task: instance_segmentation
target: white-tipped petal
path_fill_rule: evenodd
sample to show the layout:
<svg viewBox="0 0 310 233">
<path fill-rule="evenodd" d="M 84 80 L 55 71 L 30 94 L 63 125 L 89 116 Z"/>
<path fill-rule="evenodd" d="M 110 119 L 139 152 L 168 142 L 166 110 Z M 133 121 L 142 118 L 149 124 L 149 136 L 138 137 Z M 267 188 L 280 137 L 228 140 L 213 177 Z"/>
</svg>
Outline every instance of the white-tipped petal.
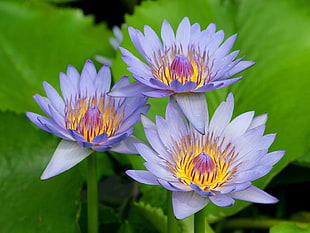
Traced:
<svg viewBox="0 0 310 233">
<path fill-rule="evenodd" d="M 59 174 L 71 168 L 80 162 L 88 156 L 93 152 L 93 150 L 84 148 L 80 146 L 75 142 L 72 141 L 62 140 L 57 147 L 54 153 L 52 158 L 43 173 L 41 177 L 42 180 L 50 178 Z"/>
</svg>

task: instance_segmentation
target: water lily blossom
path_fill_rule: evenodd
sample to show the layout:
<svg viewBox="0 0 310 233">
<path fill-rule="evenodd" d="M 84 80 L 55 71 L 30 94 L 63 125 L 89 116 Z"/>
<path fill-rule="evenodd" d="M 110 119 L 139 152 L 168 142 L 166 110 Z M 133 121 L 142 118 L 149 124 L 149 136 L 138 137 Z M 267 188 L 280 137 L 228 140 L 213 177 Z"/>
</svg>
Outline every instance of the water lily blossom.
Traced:
<svg viewBox="0 0 310 233">
<path fill-rule="evenodd" d="M 161 40 L 150 26 L 144 26 L 144 34 L 140 31 L 131 27 L 128 28 L 130 37 L 134 45 L 146 62 L 142 61 L 125 48 L 120 48 L 123 55 L 124 62 L 129 66 L 128 70 L 132 73 L 133 77 L 137 82 L 133 82 L 126 88 L 115 89 L 108 95 L 119 96 L 126 96 L 142 94 L 148 97 L 157 98 L 174 95 L 183 112 L 195 127 L 202 132 L 204 125 L 196 125 L 195 123 L 201 114 L 200 108 L 195 110 L 185 107 L 192 104 L 198 99 L 204 99 L 205 97 L 203 93 L 209 91 L 227 86 L 240 80 L 242 77 L 230 78 L 253 65 L 254 61 L 243 61 L 243 57 L 237 58 L 239 51 L 230 52 L 238 35 L 233 35 L 224 41 L 224 32 L 221 30 L 216 32 L 216 26 L 213 22 L 203 31 L 198 23 L 191 25 L 187 16 L 180 23 L 175 33 L 168 22 L 164 19 L 161 29 Z"/>
<path fill-rule="evenodd" d="M 134 144 L 141 156 L 146 160 L 145 164 L 146 170 L 129 170 L 125 173 L 135 180 L 145 184 L 160 185 L 172 192 L 172 203 L 175 216 L 180 219 L 190 216 L 205 207 L 210 201 L 216 205 L 223 207 L 232 206 L 237 199 L 258 203 L 276 203 L 277 199 L 252 184 L 253 181 L 267 174 L 282 157 L 286 151 L 267 152 L 275 138 L 275 134 L 264 135 L 265 125 L 267 118 L 266 114 L 254 117 L 253 111 L 242 114 L 231 120 L 235 101 L 231 92 L 225 101 L 220 104 L 214 113 L 213 117 L 209 120 L 207 105 L 201 104 L 204 108 L 205 134 L 201 134 L 188 121 L 178 105 L 171 100 L 168 104 L 166 110 L 166 119 L 157 115 L 155 123 L 145 116 L 141 117 L 147 139 L 151 146 L 141 143 Z"/>
<path fill-rule="evenodd" d="M 35 124 L 42 129 L 63 138 L 56 150 L 41 178 L 45 179 L 49 178 L 69 169 L 74 166 L 93 152 L 93 150 L 102 152 L 109 150 L 122 153 L 138 153 L 132 144 L 141 141 L 132 135 L 133 131 L 133 125 L 140 121 L 140 113 L 144 114 L 149 110 L 149 105 L 145 104 L 148 98 L 144 97 L 117 98 L 106 95 L 110 91 L 111 81 L 111 74 L 109 66 L 104 66 L 97 72 L 93 63 L 89 60 L 87 60 L 80 75 L 72 65 L 68 66 L 67 73 L 60 73 L 60 85 L 62 98 L 58 93 L 49 83 L 45 82 L 43 84 L 47 97 L 43 97 L 37 93 L 34 97 L 35 100 L 48 117 L 42 116 L 38 114 L 30 112 L 26 113 L 27 117 Z M 128 77 L 124 76 L 111 88 L 121 88 L 129 83 Z"/>
</svg>

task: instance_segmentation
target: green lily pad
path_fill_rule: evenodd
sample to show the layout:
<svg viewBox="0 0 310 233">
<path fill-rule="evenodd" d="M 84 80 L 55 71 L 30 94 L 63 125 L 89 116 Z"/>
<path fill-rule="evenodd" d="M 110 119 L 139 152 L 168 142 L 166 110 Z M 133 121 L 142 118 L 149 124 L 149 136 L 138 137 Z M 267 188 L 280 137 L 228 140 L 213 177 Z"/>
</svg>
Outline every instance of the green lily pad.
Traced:
<svg viewBox="0 0 310 233">
<path fill-rule="evenodd" d="M 51 135 L 40 130 L 35 129 L 31 122 L 25 116 L 9 112 L 0 112 L 0 119 L 1 123 L 0 128 L 1 133 L 0 140 L 0 200 L 1 204 L 0 213 L 0 232 L 23 233 L 43 232 L 74 233 L 80 232 L 77 223 L 79 208 L 79 200 L 83 179 L 78 167 L 76 167 L 67 172 L 45 181 L 41 181 L 40 177 L 55 149 L 59 140 Z"/>
<path fill-rule="evenodd" d="M 112 56 L 114 52 L 107 39 L 113 34 L 104 24 L 95 25 L 93 16 L 84 16 L 82 11 L 77 9 L 61 8 L 57 8 L 49 4 L 42 2 L 30 2 L 0 1 L 0 70 L 1 74 L 0 97 L 0 110 L 10 110 L 18 113 L 38 110 L 37 104 L 33 101 L 32 96 L 37 93 L 44 95 L 42 84 L 43 81 L 47 81 L 57 88 L 59 87 L 59 72 L 65 72 L 69 64 L 74 65 L 77 69 L 81 68 L 87 59 L 94 60 L 95 54 L 103 54 L 106 56 Z"/>
</svg>

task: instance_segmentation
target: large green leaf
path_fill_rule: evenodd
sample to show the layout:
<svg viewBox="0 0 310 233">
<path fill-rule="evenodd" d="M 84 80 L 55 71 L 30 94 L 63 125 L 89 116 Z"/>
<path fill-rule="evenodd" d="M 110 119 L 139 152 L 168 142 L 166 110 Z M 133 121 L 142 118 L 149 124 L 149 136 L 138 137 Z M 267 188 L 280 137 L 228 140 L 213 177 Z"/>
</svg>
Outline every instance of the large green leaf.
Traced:
<svg viewBox="0 0 310 233">
<path fill-rule="evenodd" d="M 310 97 L 310 93 L 307 88 L 310 83 L 309 77 L 310 71 L 308 64 L 310 60 L 310 33 L 309 28 L 310 16 L 305 12 L 310 11 L 310 4 L 302 5 L 303 1 L 296 1 L 296 5 L 292 4 L 295 1 L 284 1 L 274 0 L 269 2 L 243 1 L 240 5 L 240 13 L 237 20 L 240 30 L 238 44 L 247 55 L 247 56 L 256 61 L 256 65 L 251 69 L 247 71 L 245 79 L 233 86 L 233 90 L 236 94 L 236 100 L 238 101 L 237 110 L 242 111 L 253 109 L 259 114 L 267 112 L 269 116 L 267 127 L 267 131 L 272 132 L 277 132 L 278 134 L 274 147 L 287 150 L 286 158 L 291 161 L 305 154 L 309 147 L 309 141 L 307 140 L 310 130 L 308 123 L 310 119 L 310 110 L 307 106 L 307 102 Z"/>
<path fill-rule="evenodd" d="M 304 154 L 309 147 L 308 136 L 310 132 L 310 109 L 306 104 L 310 97 L 308 89 L 310 82 L 309 76 L 310 72 L 309 60 L 310 54 L 310 30 L 309 3 L 305 1 L 264 0 L 260 1 L 251 0 L 229 1 L 205 0 L 189 1 L 183 0 L 159 0 L 154 2 L 150 1 L 143 2 L 140 6 L 135 8 L 134 14 L 125 16 L 127 25 L 142 30 L 144 25 L 149 25 L 159 34 L 163 19 L 168 20 L 175 29 L 184 16 L 189 16 L 191 23 L 198 22 L 204 29 L 210 22 L 216 22 L 218 30 L 224 29 L 226 37 L 238 32 L 238 37 L 234 49 L 240 51 L 240 56 L 246 55 L 246 60 L 256 60 L 256 65 L 241 73 L 245 78 L 234 85 L 207 93 L 210 112 L 214 111 L 215 107 L 226 98 L 228 92 L 233 91 L 235 98 L 235 115 L 247 111 L 255 110 L 257 115 L 267 112 L 269 117 L 266 132 L 278 133 L 271 150 L 287 150 L 285 157 L 281 160 L 269 174 L 254 183 L 260 187 L 265 187 L 271 179 L 289 163 L 297 159 Z M 226 208 L 220 208 L 211 204 L 207 206 L 206 211 L 207 217 L 211 223 L 223 217 L 235 214 L 250 203 L 238 200 L 234 206 Z M 152 119 L 154 115 L 163 115 L 167 100 L 160 99 L 148 101 L 152 105 L 148 114 Z M 122 63 L 120 52 L 113 62 L 113 73 L 118 77 L 128 73 L 126 65 Z M 128 36 L 127 28 L 123 26 L 124 40 L 121 46 L 139 56 Z M 132 163 L 135 168 L 141 168 L 141 159 L 132 157 Z M 142 128 L 138 128 L 136 135 L 143 135 Z"/>
<path fill-rule="evenodd" d="M 23 233 L 43 232 L 72 233 L 80 232 L 77 223 L 79 207 L 80 190 L 82 185 L 83 179 L 77 166 L 67 172 L 45 181 L 41 181 L 40 177 L 52 154 L 56 147 L 59 140 L 47 133 L 35 129 L 30 121 L 23 115 L 19 115 L 9 112 L 0 112 L 0 186 L 0 232 Z"/>
<path fill-rule="evenodd" d="M 42 2 L 28 2 L 0 1 L 0 70 L 1 74 L 0 97 L 0 109 L 21 112 L 38 110 L 38 107 L 31 97 L 36 93 L 43 93 L 42 81 L 48 81 L 58 89 L 59 72 L 65 72 L 69 64 L 73 65 L 80 69 L 84 63 L 86 59 L 93 59 L 96 54 L 111 56 L 114 52 L 108 41 L 112 33 L 105 25 L 94 25 L 94 18 L 91 16 L 84 16 L 81 10 L 65 8 L 57 8 Z"/>
</svg>

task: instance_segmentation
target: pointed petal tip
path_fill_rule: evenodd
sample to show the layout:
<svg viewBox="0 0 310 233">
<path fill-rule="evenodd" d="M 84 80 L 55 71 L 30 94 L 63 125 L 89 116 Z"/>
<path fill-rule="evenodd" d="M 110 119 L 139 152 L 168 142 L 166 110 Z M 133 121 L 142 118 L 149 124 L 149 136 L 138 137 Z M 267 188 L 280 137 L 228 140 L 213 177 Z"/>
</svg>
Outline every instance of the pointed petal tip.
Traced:
<svg viewBox="0 0 310 233">
<path fill-rule="evenodd" d="M 242 70 L 244 70 L 251 67 L 257 63 L 254 61 L 242 61 L 243 64 L 244 62 L 244 69 Z"/>
<path fill-rule="evenodd" d="M 208 109 L 206 101 L 205 93 L 194 93 L 189 95 L 185 94 L 181 94 L 175 95 L 175 97 L 179 106 L 184 114 L 188 119 L 192 125 L 196 130 L 202 134 L 205 134 L 205 129 L 206 123 L 208 120 Z"/>
<path fill-rule="evenodd" d="M 226 100 L 227 101 L 233 101 L 234 100 L 234 96 L 232 92 L 230 92 L 227 97 Z"/>
<path fill-rule="evenodd" d="M 47 173 L 46 170 L 42 173 L 42 174 L 40 178 L 42 180 L 46 180 L 58 174 L 52 175 Z"/>
<path fill-rule="evenodd" d="M 59 174 L 68 170 L 77 164 L 88 156 L 94 151 L 92 150 L 81 147 L 75 142 L 74 141 L 62 140 L 58 145 L 53 155 L 46 168 L 41 176 L 42 181 L 43 180 L 48 179 Z"/>
<path fill-rule="evenodd" d="M 279 201 L 280 200 L 259 188 L 256 188 L 258 187 L 252 185 L 248 188 L 244 190 L 230 193 L 229 195 L 230 197 L 242 200 L 256 203 L 267 204 L 271 204 L 275 203 Z"/>
<path fill-rule="evenodd" d="M 207 31 L 207 29 L 215 32 L 216 28 L 216 23 L 212 22 L 213 23 L 210 23 L 206 29 Z"/>
<path fill-rule="evenodd" d="M 31 112 L 26 112 L 25 115 L 30 119 L 31 118 L 33 113 Z"/>
<path fill-rule="evenodd" d="M 130 177 L 135 180 L 141 183 L 151 185 L 159 185 L 158 180 L 157 182 L 157 177 L 155 176 L 150 172 L 145 170 L 128 170 L 124 173 Z"/>
<path fill-rule="evenodd" d="M 128 30 L 129 35 L 131 36 L 136 33 L 137 29 L 136 29 L 131 26 L 129 26 L 127 30 Z"/>
<path fill-rule="evenodd" d="M 180 24 L 183 22 L 189 24 L 190 24 L 190 21 L 188 16 L 184 16 L 186 17 L 182 17 L 184 18 L 182 19 Z"/>
<path fill-rule="evenodd" d="M 51 86 L 47 81 L 43 81 L 42 83 L 44 87 L 48 86 L 47 87 Z"/>
<path fill-rule="evenodd" d="M 89 59 L 87 59 L 85 63 L 86 64 L 92 64 L 93 62 Z"/>
<path fill-rule="evenodd" d="M 144 129 L 146 129 L 150 128 L 155 129 L 156 127 L 154 122 L 144 114 L 142 114 L 140 115 L 142 126 L 143 124 Z"/>
</svg>

